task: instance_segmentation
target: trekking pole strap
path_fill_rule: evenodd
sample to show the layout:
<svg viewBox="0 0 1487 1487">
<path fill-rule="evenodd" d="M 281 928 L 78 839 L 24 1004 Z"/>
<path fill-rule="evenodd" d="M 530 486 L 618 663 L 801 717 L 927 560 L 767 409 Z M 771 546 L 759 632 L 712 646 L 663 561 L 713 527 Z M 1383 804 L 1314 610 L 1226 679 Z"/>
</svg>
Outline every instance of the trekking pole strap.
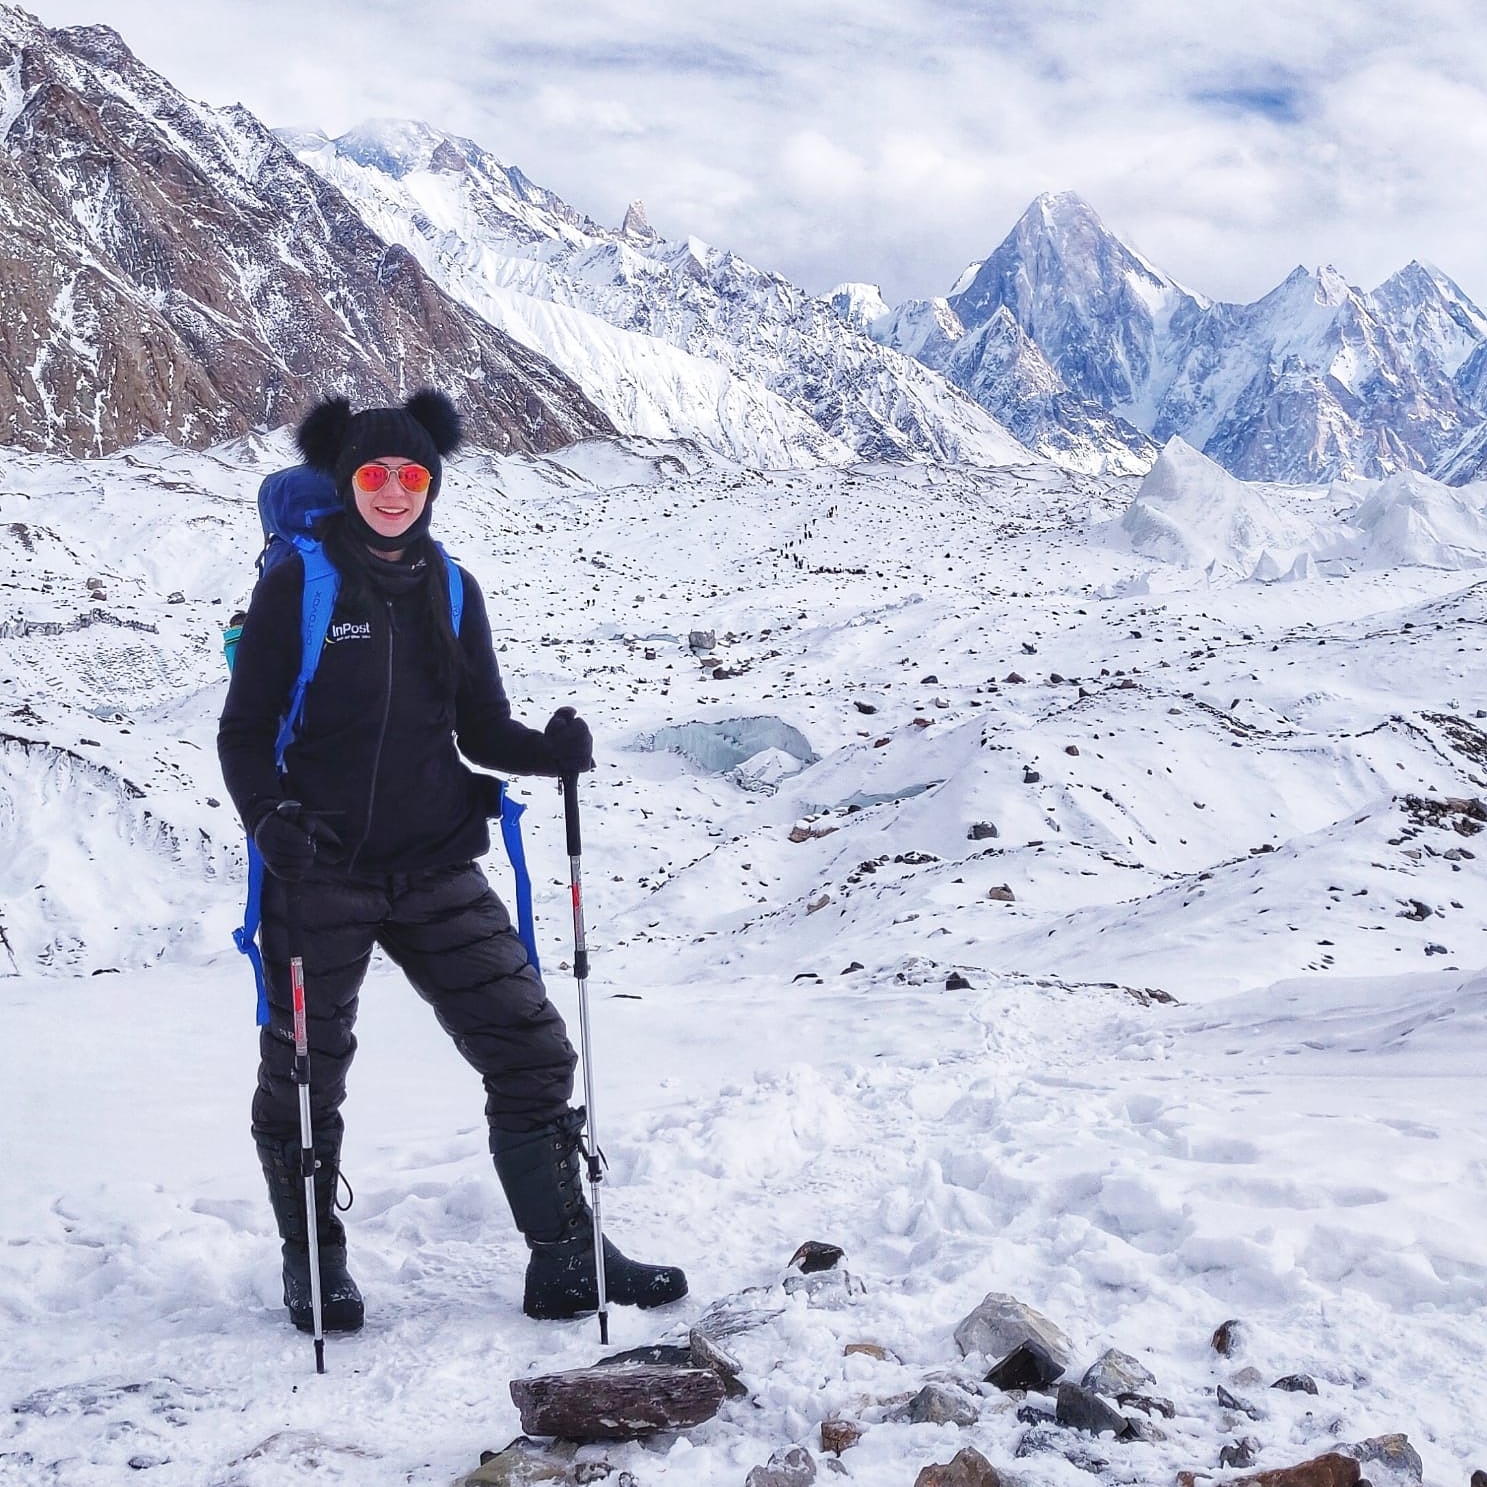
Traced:
<svg viewBox="0 0 1487 1487">
<path fill-rule="evenodd" d="M 502 781 L 500 787 L 500 829 L 504 847 L 513 872 L 517 910 L 518 932 L 533 967 L 540 976 L 541 968 L 537 950 L 531 877 L 526 862 L 520 824 L 526 805 L 513 799 Z"/>
<path fill-rule="evenodd" d="M 257 847 L 250 837 L 247 846 L 248 868 L 248 889 L 245 904 L 243 925 L 233 931 L 233 939 L 238 950 L 248 957 L 255 977 L 257 993 L 256 1024 L 260 1027 L 267 1026 L 269 1021 L 269 1004 L 266 980 L 262 959 L 257 940 L 261 919 L 261 905 L 265 866 Z"/>
</svg>

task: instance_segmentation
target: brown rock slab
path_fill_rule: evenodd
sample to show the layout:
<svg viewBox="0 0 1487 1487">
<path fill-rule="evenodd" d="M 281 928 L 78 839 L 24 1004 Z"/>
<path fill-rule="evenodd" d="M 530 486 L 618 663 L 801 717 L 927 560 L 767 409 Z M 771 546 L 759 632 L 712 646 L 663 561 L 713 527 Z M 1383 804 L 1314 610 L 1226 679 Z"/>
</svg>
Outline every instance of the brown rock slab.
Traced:
<svg viewBox="0 0 1487 1487">
<path fill-rule="evenodd" d="M 1268 1471 L 1232 1480 L 1228 1487 L 1356 1487 L 1361 1477 L 1360 1463 L 1354 1458 L 1336 1453 L 1329 1453 L 1297 1465 Z"/>
<path fill-rule="evenodd" d="M 677 1368 L 633 1363 L 513 1379 L 509 1388 L 526 1434 L 581 1441 L 637 1439 L 664 1430 L 686 1429 L 712 1418 L 720 1407 L 725 1394 L 723 1378 L 710 1368 Z"/>
<path fill-rule="evenodd" d="M 858 1442 L 864 1433 L 863 1427 L 856 1422 L 843 1419 L 830 1419 L 822 1422 L 820 1430 L 821 1446 L 822 1450 L 838 1456 Z"/>
<path fill-rule="evenodd" d="M 1002 1479 L 983 1455 L 972 1447 L 965 1447 L 956 1454 L 949 1463 L 928 1465 L 921 1470 L 915 1480 L 914 1487 L 1002 1487 Z"/>
</svg>

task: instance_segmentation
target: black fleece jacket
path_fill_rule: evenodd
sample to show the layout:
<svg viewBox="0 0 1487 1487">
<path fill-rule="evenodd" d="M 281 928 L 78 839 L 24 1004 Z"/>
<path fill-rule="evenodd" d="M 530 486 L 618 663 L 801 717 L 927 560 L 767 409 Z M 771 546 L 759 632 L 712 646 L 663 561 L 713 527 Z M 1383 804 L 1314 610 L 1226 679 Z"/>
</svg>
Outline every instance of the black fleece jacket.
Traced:
<svg viewBox="0 0 1487 1487">
<path fill-rule="evenodd" d="M 355 874 L 408 872 L 468 862 L 489 850 L 490 782 L 467 767 L 460 756 L 486 768 L 537 775 L 558 774 L 545 736 L 513 719 L 494 655 L 484 596 L 463 568 L 463 614 L 459 637 L 465 667 L 457 688 L 438 680 L 437 642 L 423 586 L 444 577 L 424 566 L 421 581 L 403 571 L 394 582 L 372 582 L 362 602 L 343 584 L 317 670 L 308 687 L 300 728 L 286 755 L 284 776 L 275 766 L 275 739 L 299 670 L 303 567 L 297 553 L 269 570 L 255 588 L 240 639 L 218 734 L 218 751 L 226 787 L 249 831 L 280 799 L 296 799 L 334 830 L 344 844 L 321 859 Z"/>
</svg>

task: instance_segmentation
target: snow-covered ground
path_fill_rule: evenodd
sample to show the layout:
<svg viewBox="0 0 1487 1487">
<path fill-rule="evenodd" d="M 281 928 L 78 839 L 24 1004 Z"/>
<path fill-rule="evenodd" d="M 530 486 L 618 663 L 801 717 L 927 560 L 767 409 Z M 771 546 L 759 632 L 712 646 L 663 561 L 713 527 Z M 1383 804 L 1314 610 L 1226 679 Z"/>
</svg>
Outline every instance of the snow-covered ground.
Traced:
<svg viewBox="0 0 1487 1487">
<path fill-rule="evenodd" d="M 543 461 L 464 455 L 452 467 L 435 526 L 488 592 L 509 691 L 531 721 L 570 701 L 595 725 L 601 765 L 582 785 L 598 1118 L 610 1166 L 606 1228 L 632 1254 L 686 1265 L 693 1294 L 664 1314 L 611 1313 L 615 1347 L 678 1339 L 713 1302 L 752 1287 L 761 1325 L 730 1339 L 750 1394 L 686 1435 L 604 1452 L 639 1485 L 731 1486 L 791 1442 L 820 1453 L 820 1421 L 845 1414 L 867 1427 L 839 1464 L 861 1487 L 889 1487 L 972 1443 L 1014 1484 L 1167 1483 L 1252 1436 L 1259 1469 L 1405 1431 L 1433 1487 L 1454 1487 L 1487 1462 L 1481 1385 L 1487 1372 L 1487 838 L 1476 834 L 1487 774 L 1481 681 L 1487 589 L 1484 491 L 1230 488 L 1177 450 L 1129 517 L 1138 486 L 1029 468 L 842 467 L 759 476 L 674 445 L 579 446 Z M 257 476 L 287 456 L 277 438 L 197 456 L 156 444 L 83 467 L 12 453 L 0 505 L 0 1006 L 0 1109 L 6 1200 L 0 1211 L 0 1482 L 224 1487 L 451 1482 L 520 1432 L 508 1381 L 596 1360 L 596 1325 L 531 1323 L 519 1311 L 524 1253 L 488 1164 L 478 1083 L 391 967 L 373 966 L 347 1114 L 353 1265 L 369 1301 L 366 1331 L 329 1342 L 326 1377 L 278 1305 L 277 1246 L 246 1126 L 256 1052 L 251 976 L 228 940 L 239 902 L 240 844 L 214 765 L 222 621 L 248 589 Z M 953 1329 L 990 1291 L 1012 1293 L 1064 1328 L 1083 1367 L 1112 1345 L 1140 1358 L 1176 1411 L 1150 1442 L 1039 1428 L 961 1352 Z M 522 784 L 550 987 L 572 1017 L 564 844 L 553 786 Z M 784 1293 L 785 1262 L 804 1239 L 838 1243 L 860 1288 Z M 979 1421 L 963 1427 L 890 1418 L 929 1379 L 978 1386 Z M 1225 1319 L 1245 1324 L 1238 1352 L 1220 1357 L 1209 1338 Z M 1268 1387 L 1304 1372 L 1316 1395 Z"/>
</svg>

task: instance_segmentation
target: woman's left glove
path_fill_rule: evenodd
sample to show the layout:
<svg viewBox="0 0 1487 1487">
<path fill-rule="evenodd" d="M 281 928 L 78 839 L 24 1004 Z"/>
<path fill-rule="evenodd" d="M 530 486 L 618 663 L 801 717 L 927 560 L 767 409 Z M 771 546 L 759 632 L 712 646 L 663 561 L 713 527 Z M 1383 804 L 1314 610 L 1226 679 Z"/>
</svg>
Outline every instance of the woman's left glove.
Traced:
<svg viewBox="0 0 1487 1487">
<path fill-rule="evenodd" d="M 555 771 L 563 777 L 594 769 L 592 734 L 588 726 L 570 705 L 556 711 L 545 727 L 544 735 L 551 753 Z"/>
</svg>

